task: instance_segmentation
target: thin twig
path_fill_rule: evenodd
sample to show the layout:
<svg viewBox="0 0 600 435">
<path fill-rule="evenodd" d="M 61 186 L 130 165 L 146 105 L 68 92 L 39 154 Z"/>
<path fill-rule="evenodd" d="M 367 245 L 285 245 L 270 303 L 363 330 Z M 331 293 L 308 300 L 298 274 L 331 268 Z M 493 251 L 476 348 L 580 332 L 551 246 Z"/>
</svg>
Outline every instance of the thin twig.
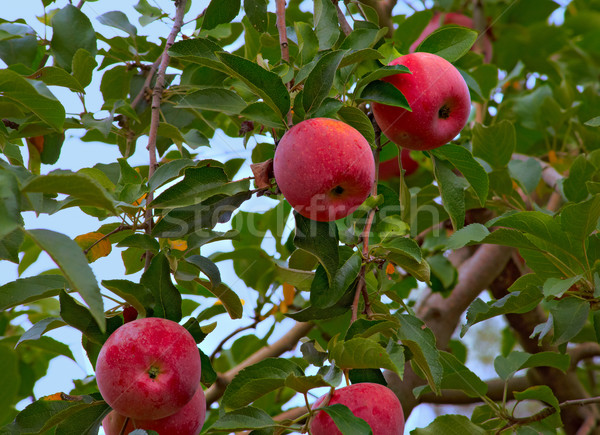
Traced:
<svg viewBox="0 0 600 435">
<path fill-rule="evenodd" d="M 289 44 L 287 36 L 286 22 L 285 15 L 285 0 L 276 0 L 276 25 L 279 35 L 279 39 L 281 50 L 281 54 L 282 60 L 289 64 Z M 287 123 L 288 127 L 292 125 L 292 113 L 290 109 L 287 114 Z M 291 88 L 293 83 L 289 82 L 285 84 L 289 92 Z"/>
<path fill-rule="evenodd" d="M 151 119 L 148 142 L 147 148 L 149 152 L 149 161 L 148 180 L 152 177 L 157 166 L 156 146 L 160 117 L 160 106 L 165 84 L 165 77 L 170 58 L 168 51 L 173 44 L 182 26 L 187 0 L 175 0 L 176 13 L 172 29 L 168 37 L 162 54 L 155 85 L 153 89 L 151 112 Z M 147 207 L 145 214 L 146 233 L 150 233 L 152 229 L 152 209 Z M 151 251 L 146 251 L 145 262 L 145 269 L 148 270 L 152 256 Z M 147 195 L 147 203 L 150 204 L 153 199 L 153 190 L 150 190 Z"/>
<path fill-rule="evenodd" d="M 130 417 L 126 417 L 124 421 L 123 425 L 119 433 L 119 435 L 124 435 L 125 433 L 126 427 L 130 420 Z"/>
<path fill-rule="evenodd" d="M 221 350 L 227 341 L 239 333 L 249 329 L 255 328 L 258 324 L 259 322 L 260 321 L 256 320 L 251 324 L 243 327 L 240 327 L 235 330 L 225 337 L 217 346 L 210 356 L 210 360 L 212 361 L 215 357 Z"/>
<path fill-rule="evenodd" d="M 332 0 L 335 6 L 338 19 L 341 28 L 344 34 L 347 36 L 352 32 L 352 29 L 347 20 L 343 12 L 339 6 L 339 1 L 337 0 Z"/>
<path fill-rule="evenodd" d="M 162 54 L 151 66 L 147 72 L 146 70 L 146 78 L 144 83 L 141 89 L 136 96 L 132 102 L 131 105 L 132 108 L 135 108 L 144 97 L 148 88 L 150 88 L 150 84 L 153 77 L 157 69 L 160 64 L 162 58 Z"/>
</svg>

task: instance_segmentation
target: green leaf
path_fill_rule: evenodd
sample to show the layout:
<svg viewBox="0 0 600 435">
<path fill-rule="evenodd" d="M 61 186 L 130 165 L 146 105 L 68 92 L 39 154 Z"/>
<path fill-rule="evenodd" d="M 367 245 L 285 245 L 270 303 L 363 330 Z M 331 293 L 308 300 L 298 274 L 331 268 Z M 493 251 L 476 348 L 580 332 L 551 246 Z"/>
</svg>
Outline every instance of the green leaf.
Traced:
<svg viewBox="0 0 600 435">
<path fill-rule="evenodd" d="M 207 258 L 200 255 L 193 255 L 186 258 L 187 262 L 195 266 L 203 273 L 208 277 L 211 283 L 212 288 L 218 288 L 221 284 L 221 276 L 218 267 L 212 261 Z"/>
<path fill-rule="evenodd" d="M 584 200 L 588 197 L 588 192 L 586 184 L 587 181 L 591 181 L 593 176 L 596 172 L 595 166 L 586 159 L 585 155 L 581 154 L 573 161 L 569 171 L 569 177 L 565 178 L 563 184 L 563 190 L 565 195 L 570 201 L 579 202 Z"/>
<path fill-rule="evenodd" d="M 255 63 L 239 56 L 224 52 L 218 52 L 217 55 L 221 62 L 227 66 L 230 73 L 240 79 L 255 93 L 264 100 L 264 102 L 277 111 L 282 118 L 286 116 L 290 109 L 290 97 L 287 89 L 283 83 L 282 79 L 274 72 L 266 70 Z"/>
<path fill-rule="evenodd" d="M 182 98 L 175 107 L 180 108 L 187 108 L 199 110 L 205 110 L 221 112 L 228 114 L 239 114 L 247 107 L 246 102 L 236 93 L 227 89 L 219 88 L 206 88 L 191 93 Z"/>
<path fill-rule="evenodd" d="M 446 245 L 447 249 L 456 250 L 472 242 L 480 242 L 490 234 L 489 230 L 484 225 L 477 223 L 470 224 L 455 232 L 450 237 Z"/>
<path fill-rule="evenodd" d="M 21 212 L 21 198 L 17 178 L 11 173 L 7 171 L 0 171 L 0 239 L 2 239 L 19 228 L 22 223 Z"/>
<path fill-rule="evenodd" d="M 261 102 L 250 103 L 244 110 L 239 113 L 244 117 L 256 122 L 260 123 L 268 127 L 281 129 L 285 128 L 285 124 L 277 112 L 272 107 L 265 103 Z"/>
<path fill-rule="evenodd" d="M 562 297 L 565 292 L 573 285 L 582 279 L 583 275 L 576 275 L 578 276 L 563 279 L 553 278 L 549 278 L 544 282 L 543 289 L 543 293 L 546 298 L 552 296 L 558 298 Z"/>
<path fill-rule="evenodd" d="M 579 240 L 584 240 L 596 229 L 600 218 L 600 195 L 596 195 L 588 200 L 577 204 L 569 204 L 563 208 L 560 216 L 561 218 L 560 223 L 563 230 L 573 235 Z"/>
<path fill-rule="evenodd" d="M 381 246 L 390 251 L 399 254 L 407 256 L 413 259 L 417 262 L 422 262 L 422 253 L 420 247 L 417 242 L 413 239 L 405 237 L 394 237 L 386 239 L 381 243 Z"/>
<path fill-rule="evenodd" d="M 117 243 L 117 247 L 134 247 L 146 250 L 150 250 L 156 252 L 160 251 L 160 246 L 157 240 L 147 234 L 133 234 L 126 237 Z"/>
<path fill-rule="evenodd" d="M 411 73 L 407 67 L 403 65 L 389 65 L 381 67 L 376 70 L 366 74 L 362 77 L 358 81 L 355 88 L 357 92 L 365 86 L 374 81 L 383 78 L 393 75 L 404 73 Z"/>
<path fill-rule="evenodd" d="M 425 324 L 421 320 L 414 316 L 406 314 L 395 314 L 400 321 L 400 327 L 398 330 L 398 336 L 403 345 L 409 348 L 413 356 L 413 360 L 425 375 L 429 385 L 436 394 L 439 391 L 443 374 L 443 368 L 440 360 L 440 356 L 436 346 L 436 340 L 434 334 L 429 328 L 425 328 Z"/>
<path fill-rule="evenodd" d="M 123 299 L 137 310 L 140 316 L 143 317 L 147 316 L 147 311 L 151 310 L 155 303 L 153 294 L 150 290 L 141 284 L 122 279 L 116 279 L 112 280 L 104 280 L 100 283 L 108 289 Z"/>
<path fill-rule="evenodd" d="M 65 400 L 48 400 L 40 399 L 32 403 L 19 413 L 14 421 L 5 427 L 8 434 L 30 434 L 45 433 L 57 425 L 75 416 L 81 411 L 94 409 L 99 423 L 101 420 L 101 416 L 107 414 L 111 408 L 102 400 L 97 400 L 91 396 L 65 396 Z M 84 434 L 91 435 L 91 431 Z M 81 434 L 84 432 L 71 432 Z"/>
<path fill-rule="evenodd" d="M 228 72 L 227 68 L 221 62 L 215 52 L 222 51 L 222 47 L 212 40 L 207 38 L 192 38 L 174 43 L 169 50 L 169 55 L 173 57 L 207 66 L 218 71 Z"/>
<path fill-rule="evenodd" d="M 338 246 L 339 242 L 336 226 L 334 222 L 320 222 L 311 220 L 294 211 L 296 226 L 294 241 L 295 246 L 312 254 L 316 257 L 324 268 L 327 274 L 329 283 L 333 284 L 335 274 L 338 268 L 339 260 Z"/>
<path fill-rule="evenodd" d="M 346 51 L 347 50 L 335 50 L 323 55 L 317 62 L 308 76 L 305 81 L 303 96 L 303 106 L 306 112 L 309 113 L 317 109 L 330 92 L 337 69 Z"/>
<path fill-rule="evenodd" d="M 455 62 L 468 52 L 476 41 L 478 35 L 476 31 L 462 27 L 456 26 L 444 26 L 430 34 L 426 39 L 421 42 L 415 51 L 420 52 L 427 52 L 435 54 L 445 59 L 450 62 Z"/>
<path fill-rule="evenodd" d="M 433 15 L 433 9 L 424 9 L 426 10 L 416 12 L 412 14 L 399 24 L 393 35 L 394 42 L 398 44 L 398 50 L 402 53 L 407 53 L 411 51 L 410 48 L 413 43 L 418 39 L 432 19 Z"/>
<path fill-rule="evenodd" d="M 361 110 L 355 107 L 349 106 L 344 106 L 338 110 L 337 115 L 339 119 L 353 127 L 361 133 L 370 144 L 375 143 L 375 135 L 373 125 L 367 115 Z"/>
<path fill-rule="evenodd" d="M 333 3 L 328 0 L 315 0 L 314 5 L 314 24 L 315 32 L 319 42 L 319 50 L 325 50 L 330 49 L 337 40 L 340 34 L 337 14 Z"/>
<path fill-rule="evenodd" d="M 527 193 L 531 194 L 538 185 L 542 175 L 542 167 L 538 160 L 533 158 L 524 161 L 520 160 L 511 160 L 508 165 L 510 176 L 514 178 Z"/>
<path fill-rule="evenodd" d="M 243 307 L 242 303 L 237 294 L 226 285 L 227 284 L 222 283 L 216 288 L 211 286 L 204 282 L 201 283 L 214 295 L 219 299 L 229 314 L 232 319 L 237 319 L 242 317 L 243 311 Z"/>
<path fill-rule="evenodd" d="M 556 352 L 541 352 L 534 354 L 530 354 L 525 352 L 513 351 L 507 357 L 501 356 L 496 357 L 494 363 L 494 367 L 499 376 L 505 381 L 511 378 L 517 371 L 528 368 L 537 367 L 552 367 L 565 372 L 569 368 L 570 358 L 568 354 L 560 354 Z"/>
<path fill-rule="evenodd" d="M 481 124 L 476 124 L 473 130 L 473 155 L 482 159 L 489 163 L 493 168 L 499 169 L 507 166 L 515 149 L 516 143 L 516 134 L 515 129 L 512 123 L 506 120 L 503 120 L 490 127 L 486 127 Z"/>
<path fill-rule="evenodd" d="M 212 0 L 204 12 L 204 18 L 202 22 L 202 29 L 204 31 L 213 29 L 220 24 L 229 23 L 237 16 L 240 10 L 240 0 Z"/>
<path fill-rule="evenodd" d="M 312 305 L 323 309 L 335 305 L 343 296 L 347 290 L 357 278 L 362 264 L 362 258 L 359 252 L 355 252 L 345 261 L 341 262 L 334 275 L 332 284 L 328 286 L 327 277 L 320 273 L 324 269 L 318 268 L 310 290 L 311 290 L 310 300 Z"/>
<path fill-rule="evenodd" d="M 218 167 L 213 167 L 206 166 L 198 168 L 187 168 L 183 180 L 165 190 L 152 202 L 151 206 L 156 208 L 171 207 L 182 207 L 194 205 L 202 202 L 211 197 L 218 195 L 223 195 L 232 196 L 239 193 L 243 193 L 249 191 L 249 180 L 246 179 L 234 182 L 228 182 L 228 178 L 223 169 Z"/>
<path fill-rule="evenodd" d="M 180 176 L 182 170 L 188 167 L 193 166 L 197 163 L 192 160 L 183 158 L 170 161 L 158 167 L 158 168 L 150 178 L 148 184 L 150 190 L 154 190 L 168 182 Z"/>
<path fill-rule="evenodd" d="M 72 73 L 74 77 L 83 88 L 87 87 L 91 83 L 93 71 L 97 65 L 95 58 L 86 50 L 80 47 L 73 56 L 72 63 Z"/>
<path fill-rule="evenodd" d="M 43 81 L 42 82 L 50 86 L 59 86 L 69 88 L 71 91 L 84 93 L 84 89 L 77 79 L 63 69 L 58 67 L 48 66 L 40 69 L 27 78 Z"/>
<path fill-rule="evenodd" d="M 585 325 L 590 309 L 590 305 L 588 301 L 572 297 L 568 297 L 560 300 L 551 301 L 550 310 L 553 320 L 554 330 L 553 343 L 559 345 L 567 342 L 577 335 Z"/>
<path fill-rule="evenodd" d="M 51 19 L 52 31 L 52 38 L 50 46 L 55 60 L 59 66 L 70 72 L 72 67 L 72 61 L 74 56 L 78 49 L 86 49 L 92 56 L 96 56 L 97 48 L 96 34 L 88 17 L 79 9 L 72 5 L 67 5 L 56 13 Z"/>
<path fill-rule="evenodd" d="M 244 407 L 227 413 L 226 413 L 217 420 L 210 428 L 217 431 L 223 431 L 228 433 L 249 430 L 254 430 L 267 429 L 276 426 L 277 424 L 266 412 L 261 409 L 250 407 Z"/>
<path fill-rule="evenodd" d="M 82 305 L 77 302 L 74 298 L 68 295 L 64 290 L 59 293 L 60 307 L 60 313 L 61 317 L 64 322 L 80 331 L 90 340 L 98 344 L 103 344 L 108 337 L 99 327 L 96 320 L 92 316 L 90 312 Z"/>
<path fill-rule="evenodd" d="M 23 342 L 40 339 L 43 335 L 45 333 L 50 330 L 66 325 L 66 323 L 62 321 L 62 319 L 58 317 L 49 317 L 39 321 L 26 331 L 21 336 L 15 345 L 15 349 Z"/>
<path fill-rule="evenodd" d="M 412 111 L 408 102 L 402 92 L 393 85 L 391 83 L 379 80 L 373 80 L 363 88 L 357 100 L 366 100 L 385 104 L 391 106 L 403 108 L 411 112 Z"/>
<path fill-rule="evenodd" d="M 411 431 L 411 435 L 437 435 L 441 434 L 448 435 L 461 435 L 465 434 L 474 435 L 486 435 L 487 433 L 484 429 L 470 421 L 467 417 L 460 415 L 447 414 L 438 417 L 424 429 L 418 428 Z"/>
<path fill-rule="evenodd" d="M 101 185 L 94 179 L 84 174 L 61 171 L 35 177 L 23 185 L 22 190 L 24 192 L 61 193 L 67 194 L 82 201 L 81 205 L 87 205 L 105 209 L 116 215 L 115 201 Z"/>
<path fill-rule="evenodd" d="M 598 116 L 596 117 L 591 119 L 585 122 L 584 124 L 588 126 L 595 127 L 599 127 L 600 125 L 600 116 Z"/>
<path fill-rule="evenodd" d="M 109 11 L 97 17 L 98 21 L 103 24 L 123 31 L 133 38 L 135 38 L 137 34 L 137 29 L 129 21 L 126 14 L 120 11 Z"/>
<path fill-rule="evenodd" d="M 4 311 L 8 308 L 46 298 L 58 295 L 61 290 L 70 286 L 63 276 L 59 275 L 39 275 L 34 277 L 23 278 L 6 284 L 0 287 L 0 311 Z"/>
<path fill-rule="evenodd" d="M 79 293 L 89 308 L 91 314 L 98 324 L 101 331 L 105 331 L 106 327 L 106 320 L 104 316 L 104 311 L 103 302 L 97 282 L 92 270 L 89 265 L 85 256 L 79 245 L 71 239 L 63 234 L 48 230 L 42 229 L 30 230 L 26 232 L 39 247 L 47 252 L 58 266 L 69 284 L 70 289 Z"/>
<path fill-rule="evenodd" d="M 334 404 L 320 409 L 328 414 L 333 420 L 340 432 L 345 435 L 371 435 L 372 431 L 368 423 L 364 420 L 355 416 L 347 406 L 340 404 Z"/>
<path fill-rule="evenodd" d="M 152 291 L 155 300 L 154 315 L 160 317 L 179 322 L 182 316 L 181 311 L 181 294 L 172 282 L 169 261 L 162 252 L 153 257 L 149 267 L 144 273 L 139 282 Z"/>
<path fill-rule="evenodd" d="M 325 387 L 332 387 L 332 385 L 324 379 L 322 375 L 304 376 L 298 376 L 294 373 L 290 373 L 286 379 L 284 384 L 285 386 L 303 394 L 306 394 L 310 390 L 314 388 Z"/>
<path fill-rule="evenodd" d="M 4 98 L 15 103 L 33 113 L 57 132 L 62 132 L 65 119 L 65 109 L 59 101 L 46 95 L 39 93 L 37 89 L 29 82 L 24 78 L 12 70 L 4 69 L 0 71 L 0 92 Z"/>
<path fill-rule="evenodd" d="M 298 39 L 299 57 L 301 65 L 305 65 L 314 60 L 319 48 L 319 41 L 311 25 L 305 22 L 300 22 L 296 21 L 294 25 Z"/>
<path fill-rule="evenodd" d="M 268 23 L 268 19 L 267 10 L 268 0 L 244 0 L 243 6 L 246 16 L 251 24 L 258 32 L 262 33 L 267 31 Z"/>
<path fill-rule="evenodd" d="M 459 178 L 446 163 L 434 157 L 434 172 L 436 180 L 438 184 L 444 208 L 449 214 L 453 226 L 455 230 L 459 230 L 463 227 L 466 213 L 465 208 L 465 195 L 464 191 L 465 185 L 464 179 Z"/>
<path fill-rule="evenodd" d="M 471 185 L 475 191 L 479 200 L 480 205 L 483 207 L 487 198 L 489 187 L 489 179 L 487 174 L 481 164 L 475 160 L 467 148 L 452 144 L 447 144 L 431 152 L 437 157 L 441 157 L 449 161 L 455 168 L 459 170 Z"/>
<path fill-rule="evenodd" d="M 360 337 L 355 337 L 347 341 L 343 341 L 331 340 L 328 345 L 329 359 L 335 361 L 335 365 L 343 370 L 358 368 L 384 368 L 392 371 L 400 375 L 403 373 L 403 367 L 397 367 L 385 350 L 379 343 L 372 339 Z"/>
<path fill-rule="evenodd" d="M 279 358 L 268 358 L 262 361 L 245 368 L 238 373 L 227 387 L 223 396 L 221 404 L 226 407 L 235 409 L 244 407 L 271 391 L 275 390 L 285 385 L 285 381 L 288 376 L 293 373 L 298 376 L 304 376 L 304 374 L 299 366 L 291 361 Z"/>
<path fill-rule="evenodd" d="M 0 370 L 0 391 L 3 391 L 0 395 L 0 410 L 6 410 L 11 408 L 15 401 L 21 382 L 21 375 L 19 371 L 19 358 L 16 352 L 7 346 L 0 344 L 0 361 L 2 361 L 2 370 Z"/>
<path fill-rule="evenodd" d="M 461 328 L 461 337 L 464 336 L 468 329 L 475 324 L 493 317 L 510 313 L 524 313 L 532 310 L 542 301 L 543 296 L 539 286 L 532 283 L 526 286 L 525 281 L 532 281 L 527 278 L 533 278 L 536 283 L 538 280 L 538 276 L 531 274 L 519 278 L 523 282 L 518 284 L 525 287 L 521 290 L 515 290 L 498 300 L 485 302 L 478 298 L 472 302 L 467 311 L 467 323 Z"/>
<path fill-rule="evenodd" d="M 202 203 L 187 207 L 178 208 L 171 211 L 162 218 L 153 229 L 152 235 L 156 237 L 181 238 L 187 235 L 195 232 L 199 229 L 212 228 L 218 223 L 223 223 L 229 220 L 233 211 L 252 196 L 251 191 L 239 193 L 235 195 L 226 197 L 216 196 Z"/>
</svg>

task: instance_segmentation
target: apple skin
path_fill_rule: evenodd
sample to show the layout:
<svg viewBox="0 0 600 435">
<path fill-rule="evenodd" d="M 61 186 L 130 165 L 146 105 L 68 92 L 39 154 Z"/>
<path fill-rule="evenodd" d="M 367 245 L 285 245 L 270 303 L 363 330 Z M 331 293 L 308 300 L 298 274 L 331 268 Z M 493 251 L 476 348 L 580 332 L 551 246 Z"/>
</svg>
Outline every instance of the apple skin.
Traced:
<svg viewBox="0 0 600 435">
<path fill-rule="evenodd" d="M 370 425 L 373 435 L 402 435 L 404 431 L 404 416 L 401 404 L 396 395 L 388 388 L 382 385 L 373 383 L 359 383 L 335 390 L 328 405 L 342 404 L 348 407 L 356 417 L 362 418 Z M 323 411 L 319 411 L 310 423 L 310 427 L 312 435 L 341 435 L 341 433 L 329 415 Z M 313 409 L 320 405 L 328 395 L 324 395 L 314 403 Z"/>
<path fill-rule="evenodd" d="M 379 181 L 385 181 L 394 178 L 400 178 L 400 166 L 398 162 L 398 158 L 394 156 L 394 158 L 384 161 L 379 164 Z M 419 166 L 418 162 L 413 159 L 410 155 L 410 151 L 406 149 L 402 149 L 401 156 L 402 167 L 405 171 L 405 176 L 409 176 L 417 170 Z"/>
<path fill-rule="evenodd" d="M 414 52 L 420 43 L 432 33 L 443 25 L 454 24 L 471 29 L 475 28 L 473 21 L 471 18 L 459 13 L 451 12 L 443 14 L 436 12 L 417 40 L 410 46 L 410 52 Z M 485 63 L 491 62 L 493 51 L 492 43 L 487 33 L 484 34 L 481 40 L 481 48 L 483 51 Z"/>
<path fill-rule="evenodd" d="M 130 419 L 123 433 L 128 434 L 136 429 L 154 430 L 161 435 L 199 435 L 206 418 L 206 400 L 202 387 L 198 387 L 198 389 L 190 401 L 176 413 L 158 420 L 146 420 Z M 115 411 L 111 411 L 103 420 L 102 425 L 106 435 L 119 435 L 125 421 L 126 417 L 120 414 Z"/>
<path fill-rule="evenodd" d="M 375 165 L 371 147 L 365 138 L 355 129 L 344 122 L 327 118 L 312 118 L 300 122 L 287 131 L 277 145 L 274 158 L 274 174 L 279 188 L 286 199 L 298 213 L 310 219 L 318 221 L 331 221 L 343 218 L 350 214 L 360 206 L 369 195 L 375 180 Z"/>
<path fill-rule="evenodd" d="M 191 400 L 199 385 L 201 372 L 201 361 L 198 349 L 192 336 L 185 328 L 173 321 L 160 318 L 142 318 L 125 324 L 117 329 L 103 345 L 98 357 L 96 367 L 96 376 L 98 387 L 105 401 L 118 413 L 131 418 L 140 419 L 159 419 L 175 413 Z"/>
<path fill-rule="evenodd" d="M 456 68 L 446 60 L 434 54 L 419 52 L 402 56 L 392 61 L 389 65 L 403 65 L 409 68 L 413 74 L 403 73 L 383 78 L 402 92 L 411 106 L 412 112 L 400 107 L 389 106 L 381 103 L 372 103 L 374 116 L 383 133 L 396 144 L 411 150 L 428 150 L 440 147 L 454 138 L 463 128 L 468 120 L 471 108 L 470 94 L 466 82 Z"/>
</svg>

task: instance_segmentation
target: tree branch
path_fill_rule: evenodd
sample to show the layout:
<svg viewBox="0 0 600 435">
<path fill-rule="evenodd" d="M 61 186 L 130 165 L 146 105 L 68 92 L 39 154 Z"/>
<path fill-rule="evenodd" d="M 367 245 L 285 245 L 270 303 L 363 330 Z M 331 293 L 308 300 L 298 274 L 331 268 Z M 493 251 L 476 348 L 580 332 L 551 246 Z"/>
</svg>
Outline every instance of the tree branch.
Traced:
<svg viewBox="0 0 600 435">
<path fill-rule="evenodd" d="M 311 323 L 302 323 L 298 322 L 281 338 L 271 345 L 262 348 L 253 354 L 237 366 L 224 373 L 217 376 L 217 381 L 209 388 L 205 391 L 207 406 L 218 400 L 223 394 L 227 386 L 232 380 L 242 369 L 259 362 L 267 358 L 279 356 L 287 351 L 294 349 L 300 339 L 306 335 L 315 326 Z"/>
<path fill-rule="evenodd" d="M 170 58 L 168 51 L 174 42 L 181 29 L 187 0 L 175 0 L 176 12 L 173 26 L 166 42 L 162 55 L 152 96 L 151 119 L 148 142 L 147 148 L 149 152 L 149 161 L 148 180 L 152 177 L 157 166 L 156 144 L 160 119 L 160 106 L 165 84 L 165 77 Z M 145 215 L 146 233 L 150 233 L 152 229 L 152 209 L 147 205 Z M 152 255 L 150 251 L 146 251 L 145 262 L 145 269 L 148 269 Z M 152 203 L 154 191 L 150 190 L 147 195 L 147 204 Z M 148 76 L 151 77 L 151 71 Z"/>
<path fill-rule="evenodd" d="M 580 344 L 573 348 L 568 350 L 567 353 L 571 356 L 570 370 L 574 370 L 579 362 L 584 359 L 591 358 L 596 356 L 600 356 L 600 345 L 597 343 L 591 342 Z"/>
<path fill-rule="evenodd" d="M 343 12 L 339 6 L 339 0 L 332 0 L 336 9 L 336 11 L 339 23 L 342 30 L 345 35 L 348 36 L 352 31 L 352 29 L 347 20 Z"/>
<path fill-rule="evenodd" d="M 557 191 L 558 191 L 558 181 L 564 177 L 550 165 L 542 160 L 529 156 L 521 154 L 513 154 L 512 158 L 518 160 L 526 161 L 533 158 L 539 162 L 542 167 L 542 178 L 547 185 Z"/>
</svg>

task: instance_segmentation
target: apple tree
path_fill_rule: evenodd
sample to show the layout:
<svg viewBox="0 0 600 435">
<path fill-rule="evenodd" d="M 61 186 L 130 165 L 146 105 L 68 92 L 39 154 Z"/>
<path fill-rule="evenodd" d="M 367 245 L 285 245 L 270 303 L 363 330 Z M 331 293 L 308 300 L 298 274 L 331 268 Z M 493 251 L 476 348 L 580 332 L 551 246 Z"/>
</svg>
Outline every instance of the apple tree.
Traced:
<svg viewBox="0 0 600 435">
<path fill-rule="evenodd" d="M 24 20 L 0 20 L 0 261 L 17 264 L 18 276 L 0 277 L 0 434 L 96 434 L 110 410 L 93 379 L 79 380 L 50 396 L 34 397 L 33 388 L 57 355 L 72 357 L 71 348 L 46 333 L 61 328 L 81 331 L 81 345 L 93 367 L 103 344 L 118 327 L 137 317 L 160 317 L 183 324 L 198 343 L 202 365 L 201 383 L 208 407 L 203 432 L 270 434 L 308 431 L 316 415 L 315 398 L 346 384 L 375 383 L 387 386 L 400 400 L 406 419 L 419 404 L 447 404 L 442 415 L 410 433 L 595 433 L 600 426 L 598 372 L 600 329 L 600 2 L 596 0 L 351 1 L 183 0 L 136 3 L 136 17 L 115 10 L 96 16 L 91 1 L 41 0 L 43 32 L 37 32 Z M 311 118 L 334 118 L 358 130 L 371 146 L 375 164 L 397 160 L 397 173 L 377 179 L 368 198 L 351 214 L 335 221 L 314 221 L 294 211 L 278 189 L 272 162 L 278 142 L 291 127 Z M 406 158 L 374 119 L 372 107 L 379 105 L 420 114 L 420 98 L 411 99 L 391 84 L 393 75 L 412 74 L 409 68 L 387 64 L 412 51 L 432 53 L 452 63 L 468 86 L 472 111 L 460 134 L 433 150 L 417 146 Z M 470 327 L 503 318 L 491 377 L 482 379 L 468 363 Z M 76 170 L 57 166 L 63 144 L 75 137 L 118 149 L 121 158 Z M 55 229 L 38 228 L 36 216 L 59 215 L 73 209 L 98 221 L 88 232 L 73 238 Z M 370 434 L 369 426 L 341 403 L 325 409 L 342 433 Z M 216 160 L 210 152 L 223 146 L 222 137 L 236 138 L 252 151 L 249 159 Z M 123 268 L 99 283 L 93 272 L 106 258 L 120 256 Z M 27 272 L 44 252 L 57 266 L 38 275 Z M 167 25 L 161 38 L 149 38 L 144 29 L 155 20 Z M 425 92 L 435 96 L 450 77 L 437 75 Z M 81 104 L 70 108 L 54 95 L 60 91 L 77 96 Z M 99 91 L 103 102 L 91 112 L 87 95 Z M 251 211 L 257 197 L 271 205 L 268 211 Z M 309 176 L 289 173 L 301 190 Z M 147 156 L 142 166 L 131 163 L 136 151 Z M 434 123 L 424 126 L 423 135 L 438 134 Z M 242 302 L 239 293 L 243 286 L 252 297 Z M 417 161 L 410 176 L 400 168 Z M 218 344 L 209 350 L 202 342 L 209 339 Z M 251 167 L 253 177 L 236 176 Z M 376 395 L 361 400 L 377 403 Z"/>
</svg>

